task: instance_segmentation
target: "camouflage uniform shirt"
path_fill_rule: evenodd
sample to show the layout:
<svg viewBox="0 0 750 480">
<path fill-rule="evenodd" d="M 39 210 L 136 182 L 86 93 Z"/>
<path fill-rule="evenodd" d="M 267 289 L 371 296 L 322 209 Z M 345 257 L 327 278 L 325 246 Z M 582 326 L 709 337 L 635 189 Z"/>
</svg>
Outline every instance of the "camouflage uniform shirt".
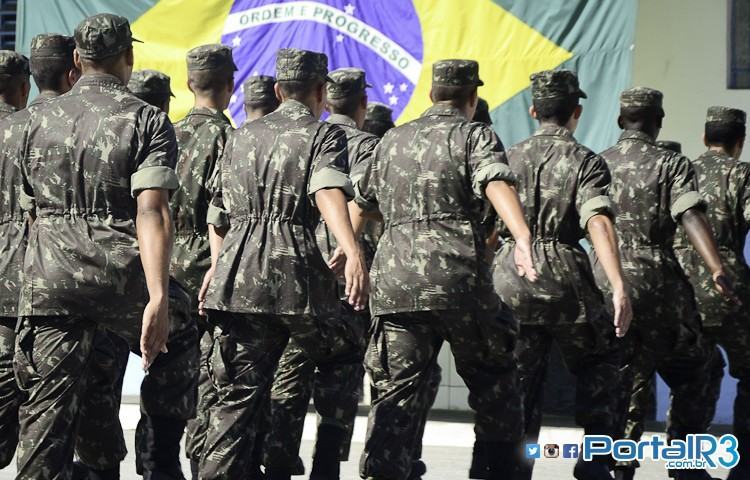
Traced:
<svg viewBox="0 0 750 480">
<path fill-rule="evenodd" d="M 370 161 L 374 150 L 379 140 L 378 137 L 358 129 L 354 120 L 344 115 L 336 114 L 331 114 L 326 121 L 341 128 L 346 133 L 350 175 L 351 182 L 355 183 L 364 172 L 366 166 Z M 323 221 L 317 231 L 318 244 L 323 254 L 328 258 L 333 252 L 336 246 L 335 238 L 325 226 Z M 370 266 L 374 249 L 368 233 L 364 232 L 362 242 L 367 263 Z M 367 222 L 369 224 L 378 222 Z"/>
<path fill-rule="evenodd" d="M 204 275 L 211 263 L 208 239 L 207 213 L 211 198 L 210 180 L 215 170 L 216 163 L 223 151 L 232 128 L 230 122 L 223 113 L 206 108 L 194 108 L 180 121 L 174 125 L 179 150 L 176 170 L 181 186 L 174 194 L 170 202 L 175 228 L 175 241 L 171 265 L 171 275 L 186 287 L 193 298 L 197 297 Z"/>
<path fill-rule="evenodd" d="M 350 197 L 353 193 L 348 175 L 347 142 L 345 133 L 339 127 L 317 120 L 306 106 L 294 100 L 287 100 L 274 112 L 244 125 L 232 134 L 220 163 L 220 177 L 209 215 L 209 223 L 215 224 L 218 211 L 227 213 L 229 224 L 206 302 L 207 308 L 242 313 L 264 313 L 282 315 L 323 315 L 338 311 L 339 303 L 336 291 L 336 279 L 328 267 L 316 243 L 315 231 L 321 217 L 314 203 L 314 192 L 328 188 L 342 188 Z"/>
<path fill-rule="evenodd" d="M 708 151 L 697 158 L 692 163 L 697 175 L 700 192 L 708 205 L 707 214 L 715 236 L 724 267 L 734 284 L 735 290 L 742 299 L 750 298 L 750 270 L 745 260 L 743 251 L 747 234 L 750 229 L 750 164 L 733 158 L 723 153 Z M 747 309 L 746 305 L 739 307 L 728 302 L 715 290 L 711 273 L 706 267 L 701 257 L 690 245 L 685 233 L 681 231 L 675 241 L 675 251 L 680 262 L 695 288 L 700 311 L 705 326 L 720 326 L 724 319 L 737 314 L 739 309 Z"/>
<path fill-rule="evenodd" d="M 673 299 L 680 308 L 663 316 L 665 322 L 684 320 L 682 308 L 694 308 L 692 289 L 674 254 L 673 243 L 679 217 L 688 209 L 704 206 L 698 191 L 695 172 L 689 160 L 683 155 L 658 147 L 650 137 L 643 132 L 626 130 L 622 134 L 617 144 L 601 154 L 608 164 L 613 178 L 610 195 L 615 205 L 617 227 L 623 270 L 635 304 L 634 309 L 637 313 L 640 308 L 650 309 L 655 315 L 662 305 L 649 305 L 651 297 Z M 597 263 L 595 271 L 600 286 L 607 285 L 604 273 Z"/>
<path fill-rule="evenodd" d="M 598 319 L 603 310 L 603 301 L 592 275 L 589 259 L 579 242 L 584 236 L 587 221 L 596 214 L 614 215 L 608 191 L 612 179 L 604 159 L 576 141 L 571 132 L 563 127 L 542 125 L 533 136 L 507 150 L 508 162 L 513 172 L 518 178 L 518 191 L 533 238 L 533 252 L 539 277 L 534 283 L 521 279 L 511 282 L 495 282 L 501 298 L 510 305 L 515 315 L 522 324 L 548 325 L 551 319 L 565 323 L 585 323 Z M 495 273 L 501 275 L 515 271 L 512 241 L 503 246 L 496 258 Z M 549 316 L 550 309 L 554 310 L 555 315 Z"/>
<path fill-rule="evenodd" d="M 507 164 L 502 143 L 488 126 L 467 121 L 457 108 L 438 103 L 426 111 L 420 118 L 387 132 L 376 149 L 374 158 L 357 185 L 357 201 L 366 209 L 380 209 L 384 219 L 384 232 L 379 242 L 371 273 L 372 282 L 371 307 L 373 315 L 438 310 L 495 310 L 499 300 L 493 290 L 489 265 L 485 262 L 484 239 L 480 232 L 485 185 L 492 181 L 501 180 L 513 183 L 513 176 Z"/>
<path fill-rule="evenodd" d="M 135 227 L 137 205 L 132 196 L 146 188 L 175 189 L 178 183 L 174 170 L 177 152 L 173 127 L 165 113 L 134 97 L 116 77 L 104 74 L 83 76 L 70 92 L 33 109 L 23 131 L 18 152 L 22 175 L 22 200 L 24 209 L 35 210 L 36 220 L 31 228 L 24 264 L 24 275 L 18 315 L 69 315 L 82 312 L 120 318 L 137 312 L 146 298 L 145 280 L 139 256 Z M 133 311 L 123 311 L 123 305 L 133 305 Z"/>
<path fill-rule="evenodd" d="M 17 145 L 23 125 L 27 116 L 26 111 L 16 112 L 15 108 L 0 101 L 0 131 L 2 131 L 2 144 L 0 148 L 0 186 L 2 193 L 0 200 L 0 277 L 2 281 L 0 285 L 0 317 L 17 317 L 17 310 L 26 234 L 26 220 L 20 202 L 19 168 L 16 155 Z"/>
</svg>

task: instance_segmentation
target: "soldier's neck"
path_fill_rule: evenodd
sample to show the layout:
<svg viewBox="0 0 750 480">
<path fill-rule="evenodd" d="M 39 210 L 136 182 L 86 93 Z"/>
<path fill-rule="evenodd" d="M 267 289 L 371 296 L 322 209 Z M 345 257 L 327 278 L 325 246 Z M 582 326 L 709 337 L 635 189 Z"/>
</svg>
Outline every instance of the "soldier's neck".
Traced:
<svg viewBox="0 0 750 480">
<path fill-rule="evenodd" d="M 727 149 L 723 146 L 717 145 L 709 145 L 708 150 L 711 152 L 732 157 L 734 157 L 734 151 L 731 151 Z"/>
<path fill-rule="evenodd" d="M 194 108 L 206 108 L 214 110 L 219 112 L 223 111 L 226 107 L 222 99 L 212 97 L 204 96 L 199 96 L 195 95 Z"/>
</svg>

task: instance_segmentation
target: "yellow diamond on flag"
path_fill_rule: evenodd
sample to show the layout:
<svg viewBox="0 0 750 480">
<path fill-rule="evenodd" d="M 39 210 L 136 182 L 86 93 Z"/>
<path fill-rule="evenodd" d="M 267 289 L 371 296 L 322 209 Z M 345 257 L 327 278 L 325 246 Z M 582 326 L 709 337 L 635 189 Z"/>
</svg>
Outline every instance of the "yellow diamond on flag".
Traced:
<svg viewBox="0 0 750 480">
<path fill-rule="evenodd" d="M 439 59 L 461 58 L 477 60 L 480 65 L 480 76 L 486 85 L 479 88 L 479 95 L 486 99 L 492 110 L 530 86 L 529 76 L 537 71 L 555 68 L 572 57 L 572 53 L 559 46 L 501 7 L 489 0 L 413 0 L 422 25 L 424 52 L 421 75 L 408 105 L 399 118 L 399 124 L 415 118 L 424 112 L 431 104 L 429 97 L 432 64 Z"/>
</svg>

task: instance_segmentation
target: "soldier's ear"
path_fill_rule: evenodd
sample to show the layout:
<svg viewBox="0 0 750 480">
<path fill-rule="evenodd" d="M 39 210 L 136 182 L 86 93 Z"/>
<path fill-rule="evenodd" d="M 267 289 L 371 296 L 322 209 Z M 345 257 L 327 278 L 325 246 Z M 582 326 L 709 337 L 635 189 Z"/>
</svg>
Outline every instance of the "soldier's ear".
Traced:
<svg viewBox="0 0 750 480">
<path fill-rule="evenodd" d="M 82 71 L 82 69 L 81 58 L 77 49 L 74 49 L 73 55 L 73 59 L 75 67 L 77 70 Z"/>
<path fill-rule="evenodd" d="M 433 89 L 431 87 L 429 94 L 430 101 L 434 103 L 435 101 L 433 93 Z"/>
<path fill-rule="evenodd" d="M 284 99 L 282 93 L 281 89 L 278 82 L 277 81 L 274 85 L 274 90 L 276 97 L 277 98 L 279 102 L 283 102 Z"/>
<path fill-rule="evenodd" d="M 576 120 L 578 120 L 581 116 L 583 109 L 582 105 L 579 104 L 576 108 L 573 115 Z"/>
<path fill-rule="evenodd" d="M 536 120 L 537 118 L 538 120 L 538 115 L 536 110 L 533 104 L 532 104 L 529 108 L 528 112 L 531 117 Z"/>
</svg>

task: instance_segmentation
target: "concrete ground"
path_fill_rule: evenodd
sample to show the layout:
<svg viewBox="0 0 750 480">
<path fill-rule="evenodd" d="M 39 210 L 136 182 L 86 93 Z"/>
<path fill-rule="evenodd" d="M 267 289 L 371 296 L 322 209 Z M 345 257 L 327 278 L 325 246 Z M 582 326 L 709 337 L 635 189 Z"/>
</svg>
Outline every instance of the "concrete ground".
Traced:
<svg viewBox="0 0 750 480">
<path fill-rule="evenodd" d="M 470 460 L 474 436 L 471 423 L 464 421 L 450 421 L 439 419 L 429 420 L 426 430 L 424 441 L 424 460 L 429 468 L 423 480 L 443 480 L 466 479 Z M 134 440 L 134 430 L 138 417 L 138 405 L 123 405 L 121 418 L 130 452 L 122 467 L 122 480 L 135 480 L 141 478 L 135 475 L 133 450 Z M 536 461 L 533 480 L 551 480 L 572 479 L 573 459 L 543 459 Z M 359 478 L 358 471 L 359 455 L 362 451 L 366 427 L 366 417 L 360 415 L 357 419 L 352 448 L 352 455 L 349 461 L 342 464 L 342 480 L 355 480 Z M 579 443 L 583 431 L 574 428 L 558 427 L 544 427 L 539 440 L 540 444 L 553 443 L 560 444 Z M 307 414 L 301 454 L 309 471 L 310 461 L 314 444 L 314 436 L 316 419 L 314 414 Z M 640 468 L 636 478 L 643 480 L 667 479 L 666 471 L 661 463 L 647 462 Z M 14 478 L 16 468 L 12 466 L 0 472 L 0 480 L 9 480 Z M 714 476 L 722 479 L 726 478 L 727 471 L 711 471 Z M 184 461 L 184 473 L 189 476 L 189 464 Z M 302 480 L 307 477 L 294 477 Z"/>
</svg>

